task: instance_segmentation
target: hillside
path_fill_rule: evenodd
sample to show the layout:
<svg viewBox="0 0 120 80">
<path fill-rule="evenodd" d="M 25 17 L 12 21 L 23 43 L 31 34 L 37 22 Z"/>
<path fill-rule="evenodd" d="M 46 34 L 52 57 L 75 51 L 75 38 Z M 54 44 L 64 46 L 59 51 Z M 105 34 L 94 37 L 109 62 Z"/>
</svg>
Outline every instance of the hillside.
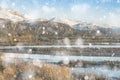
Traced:
<svg viewBox="0 0 120 80">
<path fill-rule="evenodd" d="M 24 43 L 27 45 L 33 45 L 31 44 L 38 45 L 49 45 L 58 44 L 57 42 L 62 40 L 67 37 L 71 41 L 71 45 L 72 43 L 73 45 L 78 38 L 84 39 L 83 40 L 85 43 L 82 44 L 90 44 L 88 43 L 99 44 L 106 43 L 110 44 L 115 43 L 119 43 L 119 34 L 115 34 L 113 31 L 113 29 L 107 28 L 98 27 L 95 29 L 87 28 L 83 26 L 81 27 L 83 28 L 76 29 L 72 28 L 67 24 L 57 22 L 49 21 L 38 21 L 40 20 L 34 21 L 30 21 L 26 20 L 22 21 L 14 22 L 10 20 L 4 19 L 1 18 L 0 21 L 1 22 L 0 25 L 0 42 L 3 43 L 8 43 L 5 45 L 15 45 L 19 42 Z"/>
<path fill-rule="evenodd" d="M 120 38 L 119 27 L 115 28 L 113 27 L 99 26 L 86 23 L 82 23 L 75 24 L 71 26 L 70 24 L 63 21 L 60 21 L 60 22 L 53 19 L 49 20 L 42 20 L 38 19 L 34 20 L 24 18 L 24 15 L 20 14 L 22 16 L 23 16 L 21 20 L 17 19 L 15 21 L 10 18 L 6 18 L 0 17 L 0 45 L 3 46 L 17 46 L 26 45 L 24 46 L 37 45 L 41 46 L 44 45 L 64 45 L 68 46 L 73 45 L 79 45 L 77 46 L 88 45 L 90 46 L 95 45 L 119 45 L 120 41 Z M 39 51 L 34 53 L 56 53 L 56 51 L 64 51 L 68 53 L 68 54 L 85 55 L 98 55 L 99 52 L 101 54 L 99 55 L 109 56 L 113 55 L 113 53 L 114 53 L 119 56 L 119 52 L 120 52 L 119 48 L 100 48 L 102 49 L 96 48 L 92 48 L 94 49 L 88 48 L 81 49 L 79 48 L 72 48 L 68 49 L 58 48 L 56 49 L 51 48 L 47 49 L 35 49 L 32 51 Z M 7 12 L 7 14 L 12 14 Z M 66 20 L 68 21 L 66 22 L 72 22 L 70 21 Z M 13 15 L 13 17 L 15 16 L 17 15 Z"/>
<path fill-rule="evenodd" d="M 8 19 L 16 22 L 17 21 L 21 21 L 25 19 L 28 19 L 28 16 L 26 16 L 16 11 L 4 8 L 0 7 L 0 18 Z"/>
<path fill-rule="evenodd" d="M 71 28 L 69 25 L 61 23 L 54 22 L 44 21 L 34 21 L 36 22 L 25 21 L 13 22 L 9 20 L 3 19 L 1 19 L 1 25 L 0 29 L 1 27 L 0 32 L 1 36 L 0 37 L 0 41 L 3 43 L 8 43 L 10 45 L 15 45 L 16 42 L 21 42 L 25 43 L 24 42 L 29 45 L 28 43 L 33 44 L 38 44 L 36 45 L 43 44 L 55 44 L 55 43 L 57 39 L 57 38 L 61 37 L 59 38 L 69 37 L 69 35 L 74 35 L 72 34 L 76 33 L 77 30 Z"/>
</svg>

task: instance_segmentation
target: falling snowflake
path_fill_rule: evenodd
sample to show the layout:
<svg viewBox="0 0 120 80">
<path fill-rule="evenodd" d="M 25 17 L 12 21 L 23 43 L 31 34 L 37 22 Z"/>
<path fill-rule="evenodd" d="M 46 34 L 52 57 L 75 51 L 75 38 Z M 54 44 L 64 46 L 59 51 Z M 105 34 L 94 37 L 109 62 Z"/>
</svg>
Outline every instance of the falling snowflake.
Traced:
<svg viewBox="0 0 120 80">
<path fill-rule="evenodd" d="M 31 74 L 28 76 L 29 78 L 30 79 L 34 76 Z"/>
<path fill-rule="evenodd" d="M 67 65 L 68 63 L 69 65 L 69 58 L 67 57 L 63 60 L 63 64 Z"/>
<path fill-rule="evenodd" d="M 90 48 L 92 45 L 92 43 L 89 43 Z"/>
<path fill-rule="evenodd" d="M 16 42 L 18 40 L 15 38 L 12 40 Z"/>
<path fill-rule="evenodd" d="M 15 6 L 15 3 L 13 1 L 12 6 Z"/>
<path fill-rule="evenodd" d="M 45 27 L 41 28 L 44 30 L 45 30 Z"/>
<path fill-rule="evenodd" d="M 42 34 L 45 34 L 45 31 L 43 31 Z"/>
<path fill-rule="evenodd" d="M 32 49 L 28 49 L 28 53 L 32 53 Z"/>
<path fill-rule="evenodd" d="M 10 33 L 8 33 L 8 36 L 12 36 L 12 34 Z"/>
<path fill-rule="evenodd" d="M 89 80 L 89 78 L 86 74 L 84 77 L 84 80 Z"/>
<path fill-rule="evenodd" d="M 100 34 L 100 30 L 97 30 L 96 33 L 99 34 Z"/>
<path fill-rule="evenodd" d="M 55 35 L 58 35 L 58 32 L 55 32 Z"/>
</svg>

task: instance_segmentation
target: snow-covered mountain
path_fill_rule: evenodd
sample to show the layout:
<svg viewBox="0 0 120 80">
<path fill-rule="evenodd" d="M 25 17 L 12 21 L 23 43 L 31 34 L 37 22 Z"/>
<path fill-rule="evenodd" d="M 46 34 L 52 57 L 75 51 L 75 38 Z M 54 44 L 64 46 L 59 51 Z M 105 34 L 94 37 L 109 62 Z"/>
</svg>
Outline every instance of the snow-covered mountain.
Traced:
<svg viewBox="0 0 120 80">
<path fill-rule="evenodd" d="M 16 11 L 4 8 L 0 7 L 0 20 L 6 19 L 7 21 L 7 19 L 13 21 L 14 22 L 21 21 L 25 20 L 29 22 L 44 21 L 50 21 L 57 22 L 65 24 L 67 24 L 73 28 L 75 28 L 80 29 L 78 28 L 82 29 L 86 28 L 84 29 L 88 28 L 95 29 L 99 26 L 106 28 L 107 28 L 111 27 L 108 25 L 104 25 L 89 23 L 80 21 L 76 21 L 64 18 L 52 18 L 48 20 L 49 19 L 32 19 L 28 16 L 20 13 Z"/>
<path fill-rule="evenodd" d="M 48 21 L 60 22 L 61 23 L 67 24 L 73 28 L 80 29 L 85 29 L 83 28 L 88 29 L 86 28 L 93 29 L 97 29 L 99 27 L 108 28 L 112 28 L 112 26 L 105 24 L 89 23 L 90 22 L 77 21 L 64 18 L 52 18 Z"/>
<path fill-rule="evenodd" d="M 48 21 L 51 21 L 63 23 L 67 24 L 72 27 L 72 26 L 82 23 L 80 21 L 76 21 L 65 18 L 54 18 L 56 17 L 52 18 Z"/>
<path fill-rule="evenodd" d="M 78 21 L 74 21 L 69 19 L 63 18 L 54 18 L 56 17 L 52 18 L 48 21 L 51 21 L 63 23 L 68 24 L 70 26 L 71 26 L 75 25 L 79 23 Z"/>
<path fill-rule="evenodd" d="M 8 9 L 0 7 L 0 18 L 7 19 L 14 21 L 21 21 L 27 19 L 28 17 L 24 15 L 19 13 L 16 11 L 15 11 Z"/>
</svg>

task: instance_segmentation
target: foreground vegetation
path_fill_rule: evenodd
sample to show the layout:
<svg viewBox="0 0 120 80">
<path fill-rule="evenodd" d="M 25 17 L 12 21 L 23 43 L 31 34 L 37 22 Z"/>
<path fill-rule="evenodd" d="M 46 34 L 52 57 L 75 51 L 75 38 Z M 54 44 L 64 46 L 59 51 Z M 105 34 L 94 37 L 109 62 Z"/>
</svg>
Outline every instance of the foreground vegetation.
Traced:
<svg viewBox="0 0 120 80">
<path fill-rule="evenodd" d="M 39 61 L 41 60 L 25 61 L 21 59 L 15 60 L 17 59 L 7 59 L 7 57 L 4 57 L 4 55 L 0 53 L 1 54 L 0 65 L 0 80 L 112 80 L 106 76 L 101 74 L 97 74 L 93 72 L 94 73 L 90 72 L 78 73 L 71 70 L 73 68 L 77 67 L 81 68 L 98 65 L 104 65 L 106 64 L 111 67 L 112 70 L 112 67 L 116 66 L 119 62 L 114 62 L 108 61 L 97 63 L 98 62 L 76 61 L 71 61 L 67 64 L 62 64 L 64 63 L 60 62 L 58 64 L 52 63 L 43 62 Z M 119 80 L 118 78 L 117 80 Z M 79 72 L 79 69 L 78 70 Z"/>
</svg>

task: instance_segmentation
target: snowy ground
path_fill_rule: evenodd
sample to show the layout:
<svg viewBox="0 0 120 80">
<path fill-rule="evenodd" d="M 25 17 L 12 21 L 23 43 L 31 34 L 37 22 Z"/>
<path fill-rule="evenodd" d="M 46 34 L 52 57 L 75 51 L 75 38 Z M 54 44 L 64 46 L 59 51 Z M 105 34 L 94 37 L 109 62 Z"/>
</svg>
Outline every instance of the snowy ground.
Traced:
<svg viewBox="0 0 120 80">
<path fill-rule="evenodd" d="M 115 44 L 117 45 L 95 45 L 89 44 L 91 45 L 47 45 L 41 46 L 37 45 L 36 47 L 36 45 L 32 46 L 0 46 L 0 49 L 13 49 L 26 48 L 120 48 L 120 45 Z"/>
<path fill-rule="evenodd" d="M 5 53 L 5 57 L 7 58 L 20 59 L 25 60 L 23 59 L 28 60 L 26 59 L 31 60 L 41 60 L 45 61 L 43 60 L 50 62 L 58 62 L 67 58 L 68 60 L 72 60 L 76 59 L 88 61 L 120 61 L 120 57 L 102 57 L 96 56 L 98 57 L 90 56 L 65 56 L 51 55 L 44 55 L 34 54 L 30 54 L 16 53 Z"/>
<path fill-rule="evenodd" d="M 4 53 L 1 58 L 6 62 L 9 63 L 13 63 L 18 60 L 25 61 L 30 61 L 39 62 L 43 62 L 56 63 L 60 61 L 64 61 L 65 64 L 68 64 L 70 60 L 81 60 L 94 62 L 101 61 L 115 61 L 113 62 L 118 61 L 118 62 L 120 61 L 120 57 L 101 57 L 85 56 L 67 56 L 51 55 L 47 55 L 31 54 L 15 53 Z M 103 65 L 99 66 L 90 66 L 89 68 L 89 66 L 85 68 L 84 67 L 80 67 L 74 68 L 76 67 L 71 68 L 71 71 L 74 73 L 78 73 L 76 74 L 83 73 L 90 73 L 101 74 L 111 78 L 111 79 L 114 78 L 120 77 L 120 68 L 116 67 L 112 69 L 108 68 L 106 65 Z"/>
<path fill-rule="evenodd" d="M 56 63 L 56 64 L 60 62 L 61 61 L 63 61 L 64 64 L 68 64 L 68 63 L 73 60 L 75 61 L 77 60 L 81 61 L 96 62 L 96 63 L 94 64 L 96 65 L 89 65 L 89 63 L 87 67 L 70 67 L 70 71 L 71 69 L 72 73 L 74 73 L 80 75 L 78 74 L 93 73 L 103 75 L 107 77 L 111 78 L 111 80 L 113 80 L 113 78 L 119 78 L 120 76 L 120 67 L 117 66 L 113 64 L 113 68 L 109 68 L 112 66 L 108 64 L 107 65 L 107 61 L 116 62 L 120 63 L 120 57 L 113 57 L 114 55 L 110 57 L 106 57 L 102 56 L 103 57 L 97 56 L 72 56 L 64 54 L 60 55 L 56 53 L 56 55 L 52 55 L 38 54 L 34 54 L 32 51 L 33 48 L 112 48 L 110 49 L 115 48 L 120 48 L 120 46 L 118 45 L 79 45 L 81 46 L 75 45 L 51 45 L 47 46 L 0 46 L 1 51 L 3 49 L 14 50 L 18 49 L 19 50 L 23 50 L 27 48 L 28 49 L 28 53 L 10 53 L 8 50 L 8 53 L 6 52 L 3 53 L 1 57 L 4 62 L 5 60 L 5 63 L 15 63 L 17 61 L 31 61 L 37 63 L 35 62 L 42 63 L 40 62 Z M 97 63 L 101 62 L 105 62 L 106 60 L 106 63 L 104 64 L 99 64 L 101 65 L 95 64 Z M 82 64 L 77 65 L 79 66 Z"/>
</svg>

